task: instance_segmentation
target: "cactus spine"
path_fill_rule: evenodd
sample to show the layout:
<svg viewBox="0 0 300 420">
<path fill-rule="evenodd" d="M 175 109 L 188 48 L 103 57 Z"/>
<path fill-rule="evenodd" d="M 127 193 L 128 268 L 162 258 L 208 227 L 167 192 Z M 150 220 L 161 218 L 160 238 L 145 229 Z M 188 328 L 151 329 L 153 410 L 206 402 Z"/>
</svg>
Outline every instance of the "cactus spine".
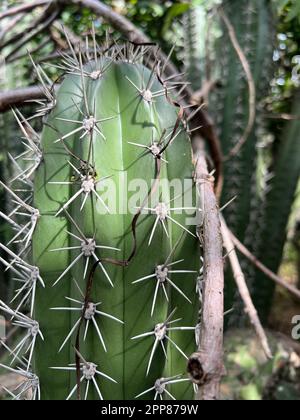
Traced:
<svg viewBox="0 0 300 420">
<path fill-rule="evenodd" d="M 173 79 L 162 84 L 161 77 L 157 77 L 158 62 L 151 71 L 142 64 L 143 48 L 116 46 L 103 55 L 97 53 L 84 64 L 82 52 L 69 58 L 66 74 L 55 99 L 50 91 L 51 101 L 42 110 L 53 108 L 44 125 L 40 145 L 32 138 L 33 132 L 26 131 L 27 140 L 35 145 L 39 159 L 34 179 L 33 202 L 16 197 L 11 188 L 3 185 L 18 204 L 27 223 L 26 227 L 19 235 L 28 252 L 31 241 L 33 250 L 19 257 L 2 245 L 13 261 L 12 269 L 23 276 L 30 277 L 32 297 L 28 306 L 30 314 L 26 316 L 2 303 L 2 310 L 15 318 L 18 325 L 25 329 L 27 339 L 14 350 L 14 357 L 36 381 L 35 396 L 44 399 L 74 399 L 78 390 L 76 374 L 80 373 L 82 399 L 193 398 L 193 387 L 185 374 L 187 356 L 195 350 L 195 329 L 197 322 L 198 298 L 195 292 L 199 257 L 194 229 L 186 225 L 187 211 L 192 215 L 196 212 L 195 203 L 182 200 L 192 188 L 191 143 L 171 97 L 176 84 Z M 172 184 L 176 180 L 182 188 L 180 194 Z M 20 115 L 16 114 L 21 127 L 27 124 Z M 25 350 L 26 363 L 19 359 Z M 18 181 L 24 180 L 24 172 Z M 36 68 L 42 78 L 41 70 Z"/>
</svg>

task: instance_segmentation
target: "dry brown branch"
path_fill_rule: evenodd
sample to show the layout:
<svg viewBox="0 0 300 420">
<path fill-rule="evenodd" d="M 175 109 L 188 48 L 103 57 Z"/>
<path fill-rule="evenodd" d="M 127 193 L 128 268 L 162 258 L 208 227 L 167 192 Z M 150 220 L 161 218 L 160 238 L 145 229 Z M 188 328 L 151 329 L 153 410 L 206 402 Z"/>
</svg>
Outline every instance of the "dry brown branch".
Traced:
<svg viewBox="0 0 300 420">
<path fill-rule="evenodd" d="M 258 260 L 240 241 L 231 233 L 231 239 L 234 245 L 252 264 L 261 271 L 269 278 L 275 282 L 277 284 L 286 289 L 295 296 L 300 299 L 300 290 L 285 281 L 279 276 L 274 273 Z"/>
<path fill-rule="evenodd" d="M 33 87 L 20 88 L 12 90 L 5 92 L 0 92 L 0 112 L 5 112 L 11 109 L 11 107 L 23 105 L 26 101 L 38 99 L 43 99 L 45 96 L 42 90 L 39 86 L 31 86 Z"/>
<path fill-rule="evenodd" d="M 49 2 L 49 0 L 36 0 L 36 1 L 18 6 L 10 8 L 0 14 L 0 20 L 1 20 L 7 17 L 16 15 L 21 13 L 28 12 L 40 6 L 47 5 Z"/>
<path fill-rule="evenodd" d="M 198 227 L 198 235 L 203 248 L 204 264 L 204 286 L 202 294 L 202 312 L 201 331 L 198 352 L 194 353 L 189 360 L 188 370 L 192 378 L 199 386 L 199 393 L 198 398 L 202 400 L 218 400 L 220 395 L 220 384 L 222 376 L 224 372 L 223 359 L 224 290 L 224 277 L 222 248 L 222 240 L 220 228 L 220 224 L 219 211 L 213 187 L 214 179 L 209 175 L 205 157 L 205 152 L 199 146 L 195 153 L 196 175 L 196 179 L 200 200 L 200 204 L 202 211 L 199 215 L 201 221 Z M 195 143 L 201 145 L 202 141 L 199 139 L 195 139 Z"/>
<path fill-rule="evenodd" d="M 220 8 L 219 13 L 228 31 L 230 39 L 235 50 L 238 56 L 244 70 L 247 80 L 249 88 L 249 116 L 247 126 L 242 136 L 238 142 L 235 146 L 229 153 L 228 158 L 232 157 L 238 154 L 241 149 L 248 139 L 251 133 L 255 123 L 256 115 L 256 89 L 254 80 L 249 62 L 240 45 L 236 35 L 235 30 L 233 26 L 222 8 Z"/>
<path fill-rule="evenodd" d="M 234 244 L 232 240 L 230 232 L 223 218 L 221 216 L 221 229 L 223 238 L 224 246 L 228 254 L 228 259 L 229 259 L 233 274 L 240 294 L 245 306 L 245 311 L 254 327 L 263 349 L 267 358 L 269 359 L 273 357 L 268 341 L 268 339 L 264 330 L 261 323 L 255 307 L 252 300 L 246 281 L 245 277 L 243 273 L 236 253 L 234 249 Z"/>
</svg>

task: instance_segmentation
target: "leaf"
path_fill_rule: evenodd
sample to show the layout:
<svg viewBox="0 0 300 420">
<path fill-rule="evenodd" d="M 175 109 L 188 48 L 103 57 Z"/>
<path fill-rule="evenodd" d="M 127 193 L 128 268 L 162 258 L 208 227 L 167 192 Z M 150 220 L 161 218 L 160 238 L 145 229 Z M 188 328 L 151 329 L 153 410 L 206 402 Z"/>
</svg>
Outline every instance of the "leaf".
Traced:
<svg viewBox="0 0 300 420">
<path fill-rule="evenodd" d="M 256 384 L 250 384 L 246 386 L 245 385 L 242 389 L 241 387 L 241 394 L 240 392 L 241 397 L 243 400 L 254 401 L 258 401 L 262 400 L 262 397 Z"/>
<path fill-rule="evenodd" d="M 162 30 L 162 34 L 164 35 L 169 29 L 172 24 L 174 19 L 179 16 L 183 15 L 185 13 L 190 9 L 191 5 L 188 3 L 175 3 L 168 11 L 165 20 Z"/>
<path fill-rule="evenodd" d="M 238 346 L 237 351 L 236 353 L 232 354 L 228 357 L 229 360 L 233 362 L 239 366 L 243 369 L 249 371 L 253 371 L 256 367 L 257 369 L 257 363 L 255 359 L 256 358 L 253 358 L 249 352 L 248 348 L 245 346 Z"/>
<path fill-rule="evenodd" d="M 289 12 L 286 18 L 286 21 L 289 22 L 296 18 L 300 18 L 300 2 L 298 1 L 294 3 L 293 3 Z"/>
</svg>

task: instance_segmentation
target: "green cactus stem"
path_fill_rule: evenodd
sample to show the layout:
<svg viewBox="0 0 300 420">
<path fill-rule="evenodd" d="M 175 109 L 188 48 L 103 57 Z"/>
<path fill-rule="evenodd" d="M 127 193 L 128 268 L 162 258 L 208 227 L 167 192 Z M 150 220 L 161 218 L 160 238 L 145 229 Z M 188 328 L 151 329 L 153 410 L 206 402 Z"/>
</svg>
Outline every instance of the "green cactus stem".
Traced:
<svg viewBox="0 0 300 420">
<path fill-rule="evenodd" d="M 14 269 L 23 276 L 30 275 L 29 284 L 34 284 L 34 297 L 30 300 L 31 314 L 23 320 L 20 306 L 14 314 L 17 323 L 26 330 L 26 339 L 14 352 L 27 357 L 25 372 L 31 372 L 39 378 L 39 392 L 43 400 L 75 399 L 79 392 L 82 399 L 189 399 L 193 397 L 193 387 L 186 374 L 186 358 L 196 349 L 195 332 L 198 321 L 198 299 L 196 285 L 199 269 L 199 258 L 195 227 L 187 219 L 194 219 L 196 210 L 192 175 L 193 171 L 190 140 L 182 116 L 182 111 L 172 103 L 174 83 L 169 85 L 157 76 L 158 64 L 151 70 L 142 64 L 143 46 L 133 53 L 131 45 L 129 58 L 119 46 L 102 56 L 97 54 L 85 63 L 82 52 L 70 58 L 64 79 L 55 98 L 51 97 L 51 106 L 45 105 L 40 113 L 52 111 L 46 116 L 38 150 L 43 153 L 33 177 L 34 191 L 32 203 L 18 197 L 7 187 L 8 191 L 19 204 L 28 227 L 20 235 L 26 248 L 33 247 L 26 258 L 10 253 L 10 258 L 17 261 Z M 1 304 L 2 310 L 8 314 L 10 309 Z M 76 375 L 81 375 L 79 388 Z"/>
</svg>

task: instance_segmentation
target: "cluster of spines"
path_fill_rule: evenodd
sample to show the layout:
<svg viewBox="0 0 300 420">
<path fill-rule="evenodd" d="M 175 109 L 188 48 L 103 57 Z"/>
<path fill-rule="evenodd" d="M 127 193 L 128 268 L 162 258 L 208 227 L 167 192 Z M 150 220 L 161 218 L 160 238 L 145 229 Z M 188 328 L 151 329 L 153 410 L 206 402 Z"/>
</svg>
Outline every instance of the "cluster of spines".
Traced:
<svg viewBox="0 0 300 420">
<path fill-rule="evenodd" d="M 39 399 L 41 394 L 38 377 L 33 373 L 32 362 L 36 341 L 43 338 L 38 322 L 33 320 L 36 288 L 45 286 L 38 269 L 28 264 L 32 238 L 40 216 L 39 210 L 32 207 L 33 189 L 32 179 L 43 158 L 39 135 L 19 111 L 13 110 L 14 115 L 23 134 L 24 152 L 18 156 L 10 156 L 18 174 L 7 185 L 1 182 L 2 186 L 11 197 L 15 208 L 8 214 L 1 214 L 2 218 L 10 224 L 15 233 L 9 243 L 0 245 L 3 250 L 9 257 L 9 261 L 1 258 L 2 264 L 14 274 L 14 279 L 22 284 L 11 303 L 16 305 L 15 309 L 11 309 L 4 302 L 0 302 L 0 309 L 11 317 L 14 325 L 23 328 L 25 335 L 13 350 L 9 349 L 6 343 L 2 343 L 9 351 L 12 357 L 12 364 L 18 361 L 20 366 L 16 369 L 2 365 L 2 367 L 18 373 L 24 377 L 24 382 L 13 392 L 9 390 L 9 395 L 15 399 Z M 141 62 L 150 47 L 146 46 L 138 47 L 132 44 L 120 45 L 107 41 L 107 46 L 101 50 L 97 44 L 93 30 L 93 52 L 78 50 L 69 42 L 71 55 L 62 54 L 62 66 L 58 67 L 66 73 L 77 74 L 83 79 L 89 77 L 94 80 L 100 79 L 109 66 L 102 61 L 102 57 L 129 62 Z M 82 162 L 80 170 L 70 163 L 79 179 L 81 189 L 58 211 L 57 216 L 63 212 L 77 231 L 77 234 L 68 232 L 79 244 L 71 249 L 79 250 L 80 254 L 72 262 L 56 281 L 54 285 L 61 281 L 64 276 L 76 263 L 81 257 L 86 259 L 84 275 L 86 276 L 91 257 L 98 262 L 97 249 L 109 248 L 95 243 L 94 238 L 86 238 L 68 211 L 69 204 L 83 196 L 82 209 L 89 195 L 94 193 L 96 198 L 103 202 L 96 190 L 96 182 L 93 176 L 93 164 L 89 162 Z M 70 308 L 52 308 L 52 310 L 70 310 L 77 311 L 84 317 L 85 325 L 84 339 L 91 323 L 95 328 L 101 344 L 106 351 L 106 346 L 95 317 L 103 316 L 120 323 L 124 322 L 110 314 L 98 310 L 101 303 L 85 302 L 85 295 L 78 285 L 79 299 L 67 298 L 78 306 Z M 163 290 L 166 300 L 169 298 L 164 285 L 168 284 L 186 300 L 191 301 L 169 277 L 173 273 L 194 273 L 187 270 L 173 270 L 173 266 L 182 261 L 171 261 L 172 253 L 163 266 L 154 267 L 154 273 L 132 283 L 138 283 L 148 280 L 155 279 L 156 285 L 151 312 L 153 316 L 159 287 Z M 153 331 L 144 333 L 131 339 L 140 339 L 153 335 L 155 340 L 149 360 L 147 372 L 149 372 L 158 343 L 164 348 L 164 340 L 168 340 L 187 360 L 187 356 L 168 335 L 168 331 L 177 330 L 193 330 L 198 334 L 199 327 L 172 327 L 173 323 L 181 321 L 172 319 L 176 308 L 161 324 L 157 324 Z M 169 97 L 171 91 L 177 89 L 179 96 L 184 85 L 173 77 L 164 80 L 164 85 L 160 91 L 152 92 L 151 88 L 156 73 L 154 69 L 150 80 L 143 86 L 134 86 L 141 97 L 150 104 L 156 97 L 164 95 Z M 34 117 L 46 117 L 56 104 L 55 91 L 46 74 L 41 68 L 33 63 L 36 72 L 47 100 L 38 102 L 39 107 Z M 171 212 L 178 210 L 169 203 L 158 202 L 156 207 L 145 209 L 156 216 L 149 240 L 150 246 L 157 227 L 161 223 L 167 236 L 168 233 L 165 222 L 169 221 L 178 225 L 186 232 L 195 236 L 172 217 Z M 81 381 L 86 380 L 85 399 L 87 399 L 91 382 L 93 383 L 100 400 L 103 396 L 95 378 L 99 375 L 111 381 L 115 380 L 99 370 L 95 364 L 86 361 L 76 349 L 80 361 Z M 87 114 L 83 116 L 83 121 L 79 121 L 77 131 L 82 137 L 92 135 L 94 130 L 105 139 L 101 129 L 102 120 L 95 120 L 87 106 Z M 163 134 L 161 139 L 153 139 L 146 151 L 157 160 L 161 160 L 167 164 L 163 157 L 163 152 L 169 144 L 178 134 Z M 180 375 L 172 378 L 159 378 L 151 390 L 155 391 L 155 399 L 164 395 L 174 399 L 173 395 L 167 390 L 166 385 L 189 380 Z M 88 72 L 82 63 L 93 60 L 99 64 L 99 71 Z M 61 346 L 60 351 L 74 333 L 80 322 L 81 317 L 75 324 Z M 198 110 L 197 108 L 185 121 L 182 128 L 189 132 L 188 123 Z M 53 367 L 53 369 L 78 370 L 77 366 L 71 365 L 64 367 Z M 112 287 L 112 280 L 102 264 L 101 269 Z M 56 140 L 63 142 L 66 147 L 68 136 Z M 67 398 L 71 398 L 78 388 L 77 384 Z M 28 315 L 23 315 L 21 310 L 30 308 Z M 83 81 L 83 94 L 84 100 L 86 95 Z M 146 147 L 135 143 L 131 144 L 137 147 Z M 156 60 L 153 68 L 160 66 Z M 158 72 L 163 74 L 163 67 Z"/>
</svg>

